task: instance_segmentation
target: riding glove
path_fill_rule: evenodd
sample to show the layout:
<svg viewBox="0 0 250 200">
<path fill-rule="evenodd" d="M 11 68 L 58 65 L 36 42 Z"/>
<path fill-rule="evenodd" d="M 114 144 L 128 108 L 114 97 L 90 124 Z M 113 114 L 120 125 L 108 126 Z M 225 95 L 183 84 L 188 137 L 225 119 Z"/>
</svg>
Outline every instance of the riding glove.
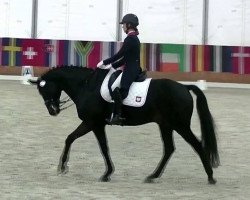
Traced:
<svg viewBox="0 0 250 200">
<path fill-rule="evenodd" d="M 98 67 L 98 64 L 97 66 L 98 68 L 103 69 L 110 69 L 112 66 L 112 64 L 108 64 L 110 65 L 102 65 Z"/>
<path fill-rule="evenodd" d="M 103 64 L 104 65 L 103 61 L 100 61 L 97 65 L 98 68 L 102 68 Z"/>
</svg>

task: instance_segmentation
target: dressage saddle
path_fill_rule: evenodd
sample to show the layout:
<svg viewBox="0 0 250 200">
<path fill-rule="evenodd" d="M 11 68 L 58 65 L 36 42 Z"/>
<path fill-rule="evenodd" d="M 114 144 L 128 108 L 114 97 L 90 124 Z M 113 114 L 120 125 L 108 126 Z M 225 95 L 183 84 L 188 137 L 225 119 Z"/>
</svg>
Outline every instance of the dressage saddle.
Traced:
<svg viewBox="0 0 250 200">
<path fill-rule="evenodd" d="M 118 70 L 114 72 L 110 77 L 110 78 L 108 82 L 108 87 L 110 95 L 112 96 L 112 88 L 111 88 L 113 84 L 117 78 L 122 72 L 122 70 Z M 143 71 L 139 74 L 134 82 L 144 82 L 142 81 L 146 80 L 147 76 L 147 71 L 145 70 Z"/>
</svg>

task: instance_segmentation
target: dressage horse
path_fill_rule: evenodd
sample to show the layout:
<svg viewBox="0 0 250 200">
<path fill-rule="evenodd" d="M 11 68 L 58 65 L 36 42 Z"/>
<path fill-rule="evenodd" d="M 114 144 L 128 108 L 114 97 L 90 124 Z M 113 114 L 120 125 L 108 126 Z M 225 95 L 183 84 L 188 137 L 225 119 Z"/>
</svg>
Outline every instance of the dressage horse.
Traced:
<svg viewBox="0 0 250 200">
<path fill-rule="evenodd" d="M 153 122 L 157 123 L 159 127 L 164 148 L 163 155 L 161 160 L 153 173 L 146 177 L 145 182 L 151 182 L 160 177 L 165 168 L 167 162 L 175 150 L 173 139 L 173 131 L 175 131 L 183 137 L 186 142 L 190 144 L 199 156 L 208 177 L 208 181 L 211 185 L 216 183 L 216 179 L 213 178 L 213 172 L 212 168 L 219 166 L 219 158 L 214 122 L 208 106 L 206 98 L 203 92 L 196 85 L 186 85 L 167 79 L 152 79 L 149 86 L 146 100 L 144 105 L 140 107 L 134 107 L 123 105 L 122 109 L 123 117 L 127 120 L 123 121 L 125 126 L 135 126 Z M 91 131 L 94 133 L 98 141 L 106 166 L 106 170 L 99 180 L 104 181 L 110 181 L 110 177 L 114 170 L 114 166 L 110 156 L 105 130 L 107 123 L 105 119 L 109 118 L 112 110 L 112 104 L 104 100 L 100 93 L 101 84 L 110 70 L 104 69 L 92 69 L 84 67 L 66 67 L 57 68 L 50 70 L 37 79 L 29 82 L 37 85 L 38 90 L 43 99 L 50 115 L 57 116 L 60 111 L 60 100 L 61 92 L 64 91 L 72 100 L 75 103 L 78 115 L 82 122 L 66 139 L 64 148 L 59 162 L 58 173 L 64 173 L 68 172 L 68 168 L 67 164 L 71 145 L 75 140 Z M 193 110 L 193 99 L 190 90 L 197 96 L 196 101 L 196 106 L 200 121 L 201 131 L 201 141 L 194 135 L 190 127 Z"/>
</svg>

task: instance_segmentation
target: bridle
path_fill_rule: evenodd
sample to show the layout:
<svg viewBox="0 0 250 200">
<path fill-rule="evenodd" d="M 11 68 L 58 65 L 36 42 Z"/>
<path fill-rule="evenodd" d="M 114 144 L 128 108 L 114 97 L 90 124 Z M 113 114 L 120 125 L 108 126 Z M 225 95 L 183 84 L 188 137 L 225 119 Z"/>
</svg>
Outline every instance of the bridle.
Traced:
<svg viewBox="0 0 250 200">
<path fill-rule="evenodd" d="M 63 98 L 61 99 L 63 100 L 58 99 L 60 100 L 48 99 L 50 100 L 45 100 L 44 102 L 47 107 L 52 104 L 57 104 L 55 103 L 59 104 L 59 110 L 61 111 L 65 110 L 70 107 L 74 105 L 74 102 L 66 106 L 64 105 L 68 102 L 72 101 L 72 99 L 68 96 Z M 95 70 L 87 76 L 85 80 L 84 85 L 88 84 L 89 82 L 89 81 L 96 72 L 96 70 Z"/>
<path fill-rule="evenodd" d="M 58 100 L 59 102 L 59 106 L 59 110 L 62 111 L 74 105 L 74 103 L 71 103 L 70 105 L 63 107 L 67 102 L 72 101 L 70 98 L 71 97 L 66 96 L 68 97 L 64 97 L 62 100 Z M 45 100 L 44 102 L 46 106 L 48 106 L 52 104 L 58 103 L 58 102 L 57 102 L 53 99 L 48 99 L 50 100 Z"/>
</svg>

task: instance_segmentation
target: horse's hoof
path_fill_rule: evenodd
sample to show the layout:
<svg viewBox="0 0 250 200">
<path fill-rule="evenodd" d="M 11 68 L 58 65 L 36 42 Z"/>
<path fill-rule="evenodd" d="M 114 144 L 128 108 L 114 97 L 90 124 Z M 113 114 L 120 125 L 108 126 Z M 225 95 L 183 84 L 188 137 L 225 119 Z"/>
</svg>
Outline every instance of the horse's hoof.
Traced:
<svg viewBox="0 0 250 200">
<path fill-rule="evenodd" d="M 110 177 L 104 176 L 99 179 L 101 182 L 110 182 L 111 178 L 110 180 Z"/>
<path fill-rule="evenodd" d="M 58 166 L 57 174 L 59 175 L 60 174 L 67 174 L 69 170 L 69 167 L 67 166 Z"/>
<path fill-rule="evenodd" d="M 213 178 L 208 178 L 209 185 L 210 184 L 216 184 L 217 180 Z"/>
</svg>

